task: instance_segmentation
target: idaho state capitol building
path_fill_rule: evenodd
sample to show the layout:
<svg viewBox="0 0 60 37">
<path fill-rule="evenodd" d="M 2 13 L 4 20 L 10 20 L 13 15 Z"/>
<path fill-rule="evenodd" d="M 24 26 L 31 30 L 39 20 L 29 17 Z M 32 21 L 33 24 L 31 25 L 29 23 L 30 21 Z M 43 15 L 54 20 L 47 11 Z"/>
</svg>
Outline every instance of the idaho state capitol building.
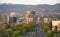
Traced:
<svg viewBox="0 0 60 37">
<path fill-rule="evenodd" d="M 26 11 L 26 23 L 32 22 L 30 23 L 36 23 L 37 19 L 36 12 L 31 10 L 27 10 L 29 11 Z"/>
</svg>

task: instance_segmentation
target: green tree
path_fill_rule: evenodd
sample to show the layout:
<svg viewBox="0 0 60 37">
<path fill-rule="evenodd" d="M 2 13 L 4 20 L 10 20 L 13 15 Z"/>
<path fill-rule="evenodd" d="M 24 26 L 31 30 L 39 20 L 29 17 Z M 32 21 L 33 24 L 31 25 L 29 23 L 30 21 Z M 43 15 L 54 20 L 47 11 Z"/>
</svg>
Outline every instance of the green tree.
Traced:
<svg viewBox="0 0 60 37">
<path fill-rule="evenodd" d="M 6 30 L 6 31 L 10 36 L 11 37 L 11 36 L 14 31 L 13 30 L 9 28 L 9 29 Z"/>
<path fill-rule="evenodd" d="M 27 30 L 24 29 L 20 31 L 20 35 L 26 35 L 27 31 Z"/>
<path fill-rule="evenodd" d="M 14 33 L 12 33 L 11 37 L 19 37 L 20 35 L 20 31 L 14 31 Z"/>
<path fill-rule="evenodd" d="M 16 31 L 20 30 L 23 25 L 19 24 L 20 25 L 15 25 L 14 28 L 15 32 Z"/>
<path fill-rule="evenodd" d="M 43 23 L 42 28 L 47 36 L 50 37 L 51 37 L 52 32 L 49 28 L 49 25 L 48 27 L 46 23 Z"/>
<path fill-rule="evenodd" d="M 0 37 L 10 37 L 10 36 L 4 29 L 0 28 Z"/>
</svg>

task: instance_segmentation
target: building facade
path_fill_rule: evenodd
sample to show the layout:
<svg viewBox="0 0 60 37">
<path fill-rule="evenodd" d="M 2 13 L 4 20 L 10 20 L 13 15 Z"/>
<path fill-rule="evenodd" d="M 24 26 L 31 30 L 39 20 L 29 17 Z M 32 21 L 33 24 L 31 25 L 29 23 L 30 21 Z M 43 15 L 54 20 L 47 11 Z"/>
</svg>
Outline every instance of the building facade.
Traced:
<svg viewBox="0 0 60 37">
<path fill-rule="evenodd" d="M 35 11 L 29 10 L 26 12 L 26 23 L 32 22 L 30 23 L 36 23 L 37 18 L 36 13 Z"/>
<path fill-rule="evenodd" d="M 55 20 L 57 21 L 53 20 L 52 23 L 52 30 L 56 30 L 59 31 L 60 29 L 60 20 Z"/>
<path fill-rule="evenodd" d="M 16 23 L 17 21 L 17 19 L 16 12 L 10 12 L 9 21 L 9 23 Z"/>
<path fill-rule="evenodd" d="M 2 14 L 0 14 L 0 24 L 7 23 L 8 21 L 8 15 Z"/>
</svg>

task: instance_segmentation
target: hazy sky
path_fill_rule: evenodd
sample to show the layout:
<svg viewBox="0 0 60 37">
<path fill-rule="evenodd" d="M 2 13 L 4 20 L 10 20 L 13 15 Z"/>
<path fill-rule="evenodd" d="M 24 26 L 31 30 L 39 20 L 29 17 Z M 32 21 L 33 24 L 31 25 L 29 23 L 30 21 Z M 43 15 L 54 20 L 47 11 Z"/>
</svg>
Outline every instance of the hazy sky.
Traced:
<svg viewBox="0 0 60 37">
<path fill-rule="evenodd" d="M 51 4 L 52 5 L 53 4 L 60 3 L 60 0 L 0 0 L 0 4 L 3 3 L 9 3 L 18 4 L 22 4 L 31 5 L 42 4 Z"/>
</svg>

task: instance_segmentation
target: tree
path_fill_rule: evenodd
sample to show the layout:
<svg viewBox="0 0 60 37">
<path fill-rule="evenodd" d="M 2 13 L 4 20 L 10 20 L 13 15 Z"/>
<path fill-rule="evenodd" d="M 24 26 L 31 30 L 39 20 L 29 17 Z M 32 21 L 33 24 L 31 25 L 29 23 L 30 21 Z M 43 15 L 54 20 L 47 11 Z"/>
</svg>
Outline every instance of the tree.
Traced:
<svg viewBox="0 0 60 37">
<path fill-rule="evenodd" d="M 29 32 L 34 31 L 36 26 L 35 24 L 31 23 L 27 24 L 24 24 L 22 28 L 21 29 L 21 30 L 24 29 L 28 31 Z"/>
<path fill-rule="evenodd" d="M 14 31 L 14 33 L 12 33 L 11 37 L 19 37 L 20 35 L 20 31 Z"/>
<path fill-rule="evenodd" d="M 19 24 L 20 25 L 15 25 L 14 28 L 15 32 L 16 31 L 20 30 L 23 25 Z"/>
<path fill-rule="evenodd" d="M 11 36 L 14 31 L 13 30 L 9 28 L 9 29 L 6 30 L 6 31 L 10 36 L 11 37 Z"/>
<path fill-rule="evenodd" d="M 20 35 L 26 35 L 27 31 L 27 30 L 24 29 L 20 31 Z"/>
<path fill-rule="evenodd" d="M 4 29 L 0 28 L 0 37 L 10 37 L 10 36 Z"/>
<path fill-rule="evenodd" d="M 50 27 L 45 24 L 47 23 L 43 23 L 42 28 L 47 36 L 50 37 L 52 33 L 52 31 L 48 28 Z"/>
</svg>

